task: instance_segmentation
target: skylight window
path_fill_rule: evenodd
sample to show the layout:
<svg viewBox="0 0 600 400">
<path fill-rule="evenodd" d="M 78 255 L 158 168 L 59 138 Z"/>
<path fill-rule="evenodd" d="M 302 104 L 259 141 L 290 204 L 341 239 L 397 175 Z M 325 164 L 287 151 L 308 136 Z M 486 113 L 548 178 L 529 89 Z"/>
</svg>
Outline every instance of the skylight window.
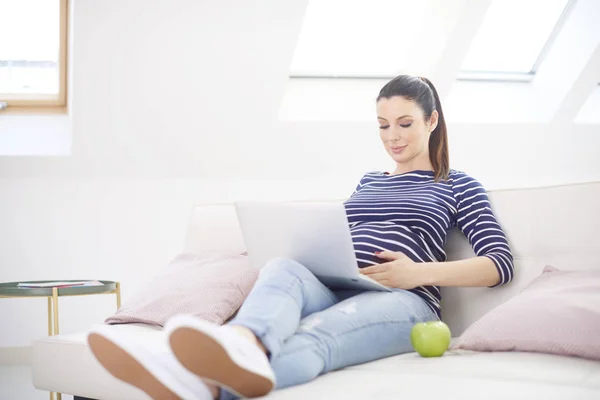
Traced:
<svg viewBox="0 0 600 400">
<path fill-rule="evenodd" d="M 553 36 L 560 28 L 561 16 L 565 14 L 570 0 L 494 0 L 491 4 L 477 33 L 462 65 L 462 71 L 490 72 L 531 74 L 535 72 L 538 63 L 541 59 L 545 48 L 552 40 Z"/>
<path fill-rule="evenodd" d="M 380 0 L 371 0 L 367 2 L 350 2 L 343 0 L 310 0 L 292 62 L 290 76 L 295 77 L 389 78 L 401 73 L 414 73 L 425 74 L 437 66 L 446 45 L 446 38 L 468 3 L 460 1 Z M 494 0 L 487 11 L 475 36 L 461 68 L 461 77 L 482 73 L 519 74 L 526 75 L 533 74 L 545 51 L 558 31 L 570 6 L 576 0 Z"/>
<path fill-rule="evenodd" d="M 415 39 L 425 30 L 423 25 L 430 7 L 428 1 L 386 0 L 356 1 L 333 0 L 310 0 L 291 67 L 291 76 L 344 77 L 385 77 L 394 76 L 407 65 L 407 61 L 415 56 Z M 435 29 L 427 34 L 435 35 Z"/>
</svg>

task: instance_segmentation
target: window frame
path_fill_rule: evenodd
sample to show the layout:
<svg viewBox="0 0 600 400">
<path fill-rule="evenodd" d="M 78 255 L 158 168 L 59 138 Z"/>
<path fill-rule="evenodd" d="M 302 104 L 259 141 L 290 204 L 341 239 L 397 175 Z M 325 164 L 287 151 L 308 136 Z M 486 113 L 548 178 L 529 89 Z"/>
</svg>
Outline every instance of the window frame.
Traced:
<svg viewBox="0 0 600 400">
<path fill-rule="evenodd" d="M 66 111 L 67 103 L 67 76 L 69 24 L 69 0 L 58 0 L 60 9 L 59 40 L 59 55 L 58 64 L 59 74 L 59 87 L 58 94 L 28 94 L 6 93 L 0 93 L 0 103 L 6 103 L 7 107 L 3 112 L 19 112 L 23 111 L 27 112 L 33 110 L 54 113 L 62 113 Z"/>
</svg>

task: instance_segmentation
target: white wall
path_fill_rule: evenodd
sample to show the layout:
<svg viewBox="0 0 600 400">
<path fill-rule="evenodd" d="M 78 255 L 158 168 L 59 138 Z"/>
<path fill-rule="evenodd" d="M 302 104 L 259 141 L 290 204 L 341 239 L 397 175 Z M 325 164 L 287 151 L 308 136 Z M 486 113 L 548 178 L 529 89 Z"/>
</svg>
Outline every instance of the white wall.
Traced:
<svg viewBox="0 0 600 400">
<path fill-rule="evenodd" d="M 109 279 L 122 281 L 124 300 L 181 249 L 186 221 L 193 203 L 229 201 L 238 198 L 339 198 L 350 194 L 362 172 L 392 167 L 380 147 L 375 121 L 278 121 L 279 106 L 286 90 L 287 74 L 306 1 L 178 0 L 140 0 L 112 1 L 79 0 L 73 3 L 71 114 L 72 147 L 70 156 L 42 157 L 0 157 L 0 281 L 44 279 Z M 489 189 L 600 180 L 600 133 L 597 125 L 517 124 L 512 123 L 472 124 L 450 123 L 452 165 L 478 177 Z M 0 346 L 23 346 L 46 334 L 45 301 L 32 298 L 0 301 Z M 61 331 L 75 331 L 101 321 L 114 310 L 114 297 L 94 296 L 61 299 Z"/>
</svg>

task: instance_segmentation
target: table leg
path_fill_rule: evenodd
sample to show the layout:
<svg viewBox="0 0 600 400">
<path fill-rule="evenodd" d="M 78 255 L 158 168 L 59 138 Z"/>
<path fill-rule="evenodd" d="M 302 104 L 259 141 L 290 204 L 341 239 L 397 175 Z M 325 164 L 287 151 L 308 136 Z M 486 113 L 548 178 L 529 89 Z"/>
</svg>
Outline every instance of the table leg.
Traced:
<svg viewBox="0 0 600 400">
<path fill-rule="evenodd" d="M 53 302 L 54 319 L 53 334 L 56 335 L 59 333 L 59 319 L 58 298 L 58 288 L 54 287 L 52 292 L 53 294 L 52 298 Z"/>
<path fill-rule="evenodd" d="M 117 308 L 118 310 L 121 306 L 121 297 L 120 282 L 117 282 L 116 285 L 116 290 L 117 304 Z"/>
<path fill-rule="evenodd" d="M 53 318 L 52 305 L 53 307 L 52 301 L 52 297 L 47 297 L 47 306 L 48 306 L 47 310 L 48 330 L 48 336 L 52 336 L 53 332 L 53 328 L 52 324 Z M 50 392 L 49 394 L 50 396 L 50 400 L 54 400 L 55 399 L 54 392 Z"/>
<path fill-rule="evenodd" d="M 48 336 L 52 336 L 53 331 L 52 326 L 52 298 L 50 297 L 47 298 L 48 306 L 48 310 L 47 314 L 48 322 Z"/>
<path fill-rule="evenodd" d="M 53 324 L 52 335 L 59 335 L 59 319 L 58 296 L 58 288 L 54 287 L 52 291 L 53 319 Z M 57 400 L 62 400 L 62 394 L 56 392 Z M 51 393 L 51 400 L 54 398 L 53 393 Z M 50 303 L 50 297 L 49 300 L 49 305 Z M 50 323 L 49 328 L 50 330 Z M 49 309 L 50 311 L 50 306 Z"/>
</svg>

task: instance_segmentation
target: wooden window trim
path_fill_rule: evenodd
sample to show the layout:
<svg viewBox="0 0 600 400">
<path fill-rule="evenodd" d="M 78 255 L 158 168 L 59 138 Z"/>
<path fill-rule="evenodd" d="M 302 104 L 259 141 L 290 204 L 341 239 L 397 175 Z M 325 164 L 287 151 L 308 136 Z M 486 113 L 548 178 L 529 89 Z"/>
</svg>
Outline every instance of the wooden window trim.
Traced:
<svg viewBox="0 0 600 400">
<path fill-rule="evenodd" d="M 69 0 L 59 0 L 60 4 L 60 27 L 59 32 L 60 36 L 59 43 L 59 91 L 57 95 L 37 94 L 0 94 L 0 102 L 6 102 L 8 107 L 0 112 L 2 114 L 50 113 L 53 114 L 66 112 L 67 104 L 67 82 L 68 52 Z"/>
</svg>

